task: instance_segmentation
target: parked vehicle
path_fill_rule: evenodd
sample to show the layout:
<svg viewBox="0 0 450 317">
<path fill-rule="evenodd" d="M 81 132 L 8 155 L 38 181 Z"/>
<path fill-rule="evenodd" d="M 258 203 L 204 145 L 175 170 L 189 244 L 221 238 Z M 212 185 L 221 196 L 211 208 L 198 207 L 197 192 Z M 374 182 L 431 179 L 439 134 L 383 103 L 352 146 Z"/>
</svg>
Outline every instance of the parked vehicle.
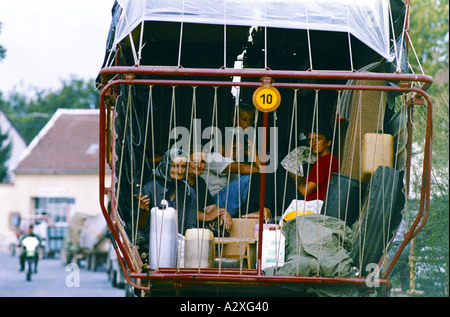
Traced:
<svg viewBox="0 0 450 317">
<path fill-rule="evenodd" d="M 124 289 L 128 285 L 123 272 L 120 266 L 119 261 L 117 257 L 117 255 L 113 248 L 110 248 L 108 255 L 107 266 L 108 279 L 110 280 L 112 286 L 117 288 Z"/>
<path fill-rule="evenodd" d="M 83 263 L 88 269 L 96 271 L 97 267 L 107 262 L 111 241 L 106 235 L 107 231 L 107 226 L 104 217 L 100 214 L 93 216 L 77 212 L 74 215 L 69 223 L 64 242 L 64 246 L 61 251 L 62 255 L 61 259 L 64 264 L 67 264 L 73 262 L 80 265 Z"/>
<path fill-rule="evenodd" d="M 64 240 L 66 236 L 67 232 L 68 224 L 66 223 L 58 223 L 51 226 L 48 226 L 47 231 L 47 236 L 45 250 L 45 257 L 52 258 L 56 256 L 56 255 L 60 255 L 61 250 L 64 245 Z"/>
</svg>

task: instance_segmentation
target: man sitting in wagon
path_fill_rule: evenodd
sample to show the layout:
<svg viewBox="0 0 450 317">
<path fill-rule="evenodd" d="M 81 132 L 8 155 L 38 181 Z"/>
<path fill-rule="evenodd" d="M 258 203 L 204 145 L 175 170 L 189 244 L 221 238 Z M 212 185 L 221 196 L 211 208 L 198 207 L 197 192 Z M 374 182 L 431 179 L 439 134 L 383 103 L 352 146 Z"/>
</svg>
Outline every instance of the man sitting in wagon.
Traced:
<svg viewBox="0 0 450 317">
<path fill-rule="evenodd" d="M 207 165 L 204 172 L 201 176 L 207 184 L 209 190 L 220 208 L 225 208 L 233 218 L 242 217 L 259 217 L 259 175 L 260 162 L 251 138 L 246 138 L 245 130 L 251 127 L 254 121 L 254 109 L 242 103 L 239 107 L 237 120 L 232 119 L 235 126 L 232 130 L 226 130 L 226 144 L 223 153 L 215 152 L 207 154 Z M 251 190 L 252 198 L 247 207 L 247 201 L 249 189 Z M 253 193 L 252 187 L 258 189 L 258 194 L 256 198 Z M 270 212 L 267 208 L 265 218 L 270 218 Z M 255 198 L 258 202 L 255 205 Z"/>
<path fill-rule="evenodd" d="M 280 185 L 276 192 L 278 208 L 277 213 L 283 213 L 287 206 L 293 199 L 309 201 L 316 200 L 324 201 L 325 199 L 329 181 L 332 173 L 338 173 L 339 167 L 339 160 L 331 153 L 332 130 L 325 124 L 319 124 L 317 129 L 308 133 L 308 142 L 311 147 L 306 147 L 302 146 L 293 150 L 285 157 L 281 163 L 281 167 L 277 170 L 277 184 L 285 184 L 286 179 L 286 187 Z M 303 163 L 308 161 L 313 163 L 307 175 L 303 171 Z M 290 176 L 286 178 L 286 172 Z M 309 163 L 304 165 L 309 167 Z M 284 200 L 285 204 L 281 205 Z"/>
</svg>

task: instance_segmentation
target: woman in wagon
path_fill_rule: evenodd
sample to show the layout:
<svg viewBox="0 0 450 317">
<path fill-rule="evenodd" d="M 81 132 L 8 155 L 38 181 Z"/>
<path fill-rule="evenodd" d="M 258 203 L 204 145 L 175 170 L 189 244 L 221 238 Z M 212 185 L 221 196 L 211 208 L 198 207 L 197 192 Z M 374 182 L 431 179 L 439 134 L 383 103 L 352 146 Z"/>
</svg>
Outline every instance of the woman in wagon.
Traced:
<svg viewBox="0 0 450 317">
<path fill-rule="evenodd" d="M 218 236 L 222 234 L 226 235 L 231 228 L 232 224 L 231 216 L 226 209 L 218 207 L 214 199 L 208 189 L 204 179 L 200 177 L 204 172 L 206 165 L 206 153 L 199 149 L 193 146 L 191 149 L 191 154 L 187 169 L 187 183 L 194 189 L 197 199 L 196 203 L 197 209 L 197 218 L 199 222 L 199 227 L 203 227 L 209 229 L 213 232 L 214 236 Z"/>
<path fill-rule="evenodd" d="M 155 177 L 142 187 L 141 194 L 138 195 L 138 201 L 140 210 L 138 222 L 138 228 L 140 232 L 140 236 L 144 238 L 146 243 L 148 244 L 150 221 L 149 213 L 152 208 L 160 205 L 163 200 L 168 201 L 168 207 L 172 207 L 177 210 L 178 218 L 178 232 L 183 235 L 187 229 L 196 228 L 196 196 L 194 191 L 188 184 L 185 179 L 187 164 L 187 154 L 180 149 L 175 148 L 169 150 L 163 155 L 159 164 L 154 171 Z"/>
</svg>

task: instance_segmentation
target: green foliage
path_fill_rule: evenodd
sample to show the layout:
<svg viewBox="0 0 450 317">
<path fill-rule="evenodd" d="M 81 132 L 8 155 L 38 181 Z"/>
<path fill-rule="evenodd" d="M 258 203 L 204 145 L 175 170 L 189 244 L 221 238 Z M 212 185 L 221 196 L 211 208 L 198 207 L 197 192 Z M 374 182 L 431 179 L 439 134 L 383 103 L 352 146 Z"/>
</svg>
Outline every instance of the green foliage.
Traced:
<svg viewBox="0 0 450 317">
<path fill-rule="evenodd" d="M 449 256 L 449 143 L 448 135 L 449 127 L 449 94 L 448 85 L 442 85 L 436 88 L 431 96 L 433 109 L 433 149 L 431 179 L 430 208 L 427 222 L 423 229 L 414 239 L 414 248 L 411 259 L 416 290 L 423 291 L 424 296 L 448 296 L 449 278 L 448 272 Z M 427 107 L 416 107 L 414 122 L 415 129 L 414 142 L 419 145 L 418 149 L 423 149 L 426 124 L 426 115 Z M 414 196 L 419 197 L 422 184 L 421 180 L 422 166 L 412 167 L 413 181 L 411 188 Z M 417 202 L 410 206 L 410 210 L 420 210 Z M 421 156 L 424 152 L 419 150 L 413 156 Z"/>
<path fill-rule="evenodd" d="M 6 54 L 6 49 L 4 49 L 4 48 L 1 44 L 0 46 L 0 63 L 1 61 L 1 60 L 5 58 Z M 0 21 L 0 36 L 1 34 L 1 26 L 2 26 Z"/>
<path fill-rule="evenodd" d="M 5 166 L 5 162 L 10 158 L 11 152 L 11 143 L 7 141 L 8 137 L 8 133 L 2 133 L 1 128 L 0 131 L 0 183 L 6 180 L 8 168 Z"/>
<path fill-rule="evenodd" d="M 449 278 L 448 274 L 449 254 L 449 136 L 449 88 L 447 84 L 434 84 L 428 91 L 432 101 L 432 110 L 433 134 L 432 143 L 433 147 L 431 180 L 430 208 L 427 222 L 423 229 L 414 239 L 414 246 L 408 255 L 410 256 L 408 268 L 413 268 L 414 279 L 413 284 L 416 290 L 421 291 L 424 296 L 448 296 Z M 449 63 L 449 0 L 415 0 L 411 1 L 410 32 L 412 43 L 425 73 L 433 77 L 440 71 L 448 71 Z M 422 186 L 422 169 L 423 151 L 425 142 L 427 115 L 428 106 L 416 106 L 414 113 L 414 130 L 413 141 L 416 146 L 413 149 L 413 159 L 411 191 L 411 196 L 419 198 Z M 411 48 L 409 56 L 412 67 L 416 73 L 422 73 Z M 419 202 L 413 200 L 407 208 L 413 213 L 419 211 Z M 418 158 L 420 165 L 414 165 L 415 159 Z M 404 278 L 404 270 L 400 270 Z"/>
<path fill-rule="evenodd" d="M 448 69 L 449 63 L 449 0 L 415 0 L 411 2 L 410 28 L 410 34 L 412 42 L 424 69 L 426 74 L 434 76 L 439 69 Z M 414 59 L 410 57 L 410 61 L 416 73 L 421 73 L 418 65 Z M 413 56 L 412 51 L 410 56 Z"/>
<path fill-rule="evenodd" d="M 411 261 L 411 265 L 414 269 L 413 272 L 415 289 L 423 292 L 424 296 L 449 296 L 449 273 L 448 269 L 449 265 L 449 199 L 448 195 L 441 197 L 434 197 L 431 202 L 429 214 L 429 219 L 426 226 L 422 230 L 416 237 L 414 241 L 414 252 Z"/>
<path fill-rule="evenodd" d="M 34 93 L 35 97 L 31 99 L 24 94 L 13 91 L 9 96 L 7 100 L 0 99 L 0 108 L 5 112 L 28 144 L 35 137 L 56 111 L 59 108 L 71 108 L 75 109 L 96 108 L 99 98 L 99 93 L 96 89 L 93 80 L 85 81 L 75 78 L 71 78 L 70 80 L 62 82 L 62 88 L 54 91 L 34 89 Z"/>
<path fill-rule="evenodd" d="M 431 177 L 432 187 L 431 193 L 432 197 L 441 197 L 448 194 L 449 190 L 448 182 L 449 176 L 449 139 L 448 135 L 449 129 L 449 94 L 448 85 L 443 85 L 439 87 L 435 87 L 435 90 L 431 96 L 432 104 L 433 133 L 432 146 L 433 151 L 432 162 L 432 173 Z M 414 124 L 415 128 L 414 141 L 419 146 L 420 152 L 415 154 L 420 155 L 424 147 L 425 141 L 427 107 L 422 107 L 416 106 L 414 114 Z M 419 193 L 420 188 L 420 184 L 413 184 L 415 192 Z M 422 171 L 420 168 L 413 171 L 418 176 Z"/>
<path fill-rule="evenodd" d="M 448 274 L 449 254 L 449 132 L 449 88 L 447 84 L 435 84 L 427 91 L 432 101 L 432 119 L 433 125 L 431 187 L 430 208 L 427 223 L 414 239 L 413 247 L 404 251 L 391 276 L 392 281 L 398 286 L 400 281 L 408 281 L 411 268 L 414 278 L 412 284 L 419 293 L 425 296 L 448 296 L 449 278 Z M 434 77 L 439 70 L 448 71 L 449 63 L 449 0 L 416 0 L 411 2 L 410 34 L 414 47 L 425 73 Z M 413 141 L 416 146 L 413 149 L 413 158 L 411 192 L 411 197 L 420 197 L 422 185 L 422 164 L 425 141 L 428 106 L 415 106 L 414 117 L 414 128 Z M 419 201 L 411 201 L 408 207 L 410 214 L 408 220 L 410 224 L 413 220 L 413 214 L 419 210 Z M 410 62 L 415 72 L 421 72 L 411 48 L 410 53 Z M 420 165 L 414 165 L 418 160 Z"/>
</svg>

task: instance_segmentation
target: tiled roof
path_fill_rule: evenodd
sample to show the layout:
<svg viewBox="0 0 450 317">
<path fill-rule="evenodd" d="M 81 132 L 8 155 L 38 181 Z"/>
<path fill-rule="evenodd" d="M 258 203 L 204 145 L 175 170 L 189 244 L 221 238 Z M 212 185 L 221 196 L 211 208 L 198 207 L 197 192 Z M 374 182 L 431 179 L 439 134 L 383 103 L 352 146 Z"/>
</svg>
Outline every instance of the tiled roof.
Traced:
<svg viewBox="0 0 450 317">
<path fill-rule="evenodd" d="M 25 151 L 21 161 L 16 168 L 15 173 L 98 173 L 99 160 L 99 110 L 93 110 L 59 109 L 47 124 L 30 144 Z"/>
</svg>

